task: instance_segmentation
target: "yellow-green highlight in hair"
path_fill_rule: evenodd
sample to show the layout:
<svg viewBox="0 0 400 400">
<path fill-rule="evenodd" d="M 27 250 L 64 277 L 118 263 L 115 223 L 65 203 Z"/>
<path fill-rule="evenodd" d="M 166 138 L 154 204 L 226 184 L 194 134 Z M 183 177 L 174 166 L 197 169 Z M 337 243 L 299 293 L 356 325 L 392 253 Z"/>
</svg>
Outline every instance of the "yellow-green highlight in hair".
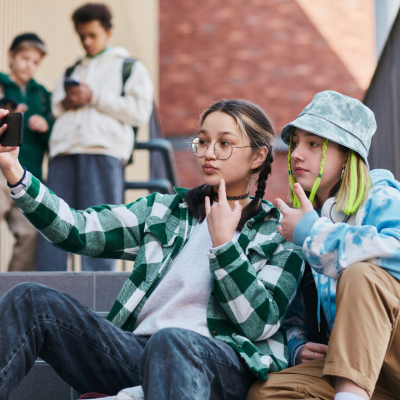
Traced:
<svg viewBox="0 0 400 400">
<path fill-rule="evenodd" d="M 309 197 L 310 202 L 313 203 L 317 191 L 320 184 L 321 180 L 323 174 L 326 161 L 326 155 L 328 139 L 324 139 L 323 145 L 322 148 L 322 155 L 319 174 L 317 178 L 312 187 Z"/>
<path fill-rule="evenodd" d="M 368 169 L 361 157 L 356 155 L 354 151 L 351 150 L 346 164 L 340 188 L 336 197 L 337 203 L 336 208 L 338 211 L 342 211 L 347 215 L 351 215 L 357 212 L 364 202 L 366 198 L 371 185 Z"/>
</svg>

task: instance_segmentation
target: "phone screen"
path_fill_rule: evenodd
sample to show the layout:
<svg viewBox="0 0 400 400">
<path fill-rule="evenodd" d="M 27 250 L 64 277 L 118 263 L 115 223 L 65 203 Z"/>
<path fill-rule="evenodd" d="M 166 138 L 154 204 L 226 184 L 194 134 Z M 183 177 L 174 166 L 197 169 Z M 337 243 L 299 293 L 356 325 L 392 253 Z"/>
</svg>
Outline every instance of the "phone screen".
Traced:
<svg viewBox="0 0 400 400">
<path fill-rule="evenodd" d="M 24 113 L 8 113 L 0 122 L 0 127 L 7 123 L 7 128 L 5 132 L 0 136 L 0 144 L 3 146 L 21 146 L 23 139 L 23 125 Z"/>
</svg>

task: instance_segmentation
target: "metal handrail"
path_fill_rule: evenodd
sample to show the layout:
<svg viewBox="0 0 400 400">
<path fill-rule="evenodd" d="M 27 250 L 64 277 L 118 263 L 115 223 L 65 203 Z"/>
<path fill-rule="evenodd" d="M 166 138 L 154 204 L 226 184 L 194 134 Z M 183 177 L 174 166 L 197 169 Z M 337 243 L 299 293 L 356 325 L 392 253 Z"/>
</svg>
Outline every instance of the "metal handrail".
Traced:
<svg viewBox="0 0 400 400">
<path fill-rule="evenodd" d="M 176 176 L 177 178 L 177 173 L 174 162 L 174 154 L 172 145 L 170 141 L 166 139 L 162 138 L 155 138 L 145 142 L 137 142 L 135 146 L 136 150 L 142 150 L 159 151 L 163 156 L 167 174 L 167 178 L 173 186 L 177 186 Z"/>
<path fill-rule="evenodd" d="M 146 181 L 125 181 L 125 190 L 140 189 L 146 189 L 152 192 L 157 191 L 163 194 L 173 194 L 173 187 L 177 185 L 177 178 L 176 168 L 174 162 L 174 154 L 172 144 L 167 139 L 161 138 L 155 138 L 145 142 L 137 142 L 135 145 L 135 150 L 141 150 L 158 151 L 162 154 L 167 175 L 167 179 L 163 179 L 159 178 Z"/>
</svg>

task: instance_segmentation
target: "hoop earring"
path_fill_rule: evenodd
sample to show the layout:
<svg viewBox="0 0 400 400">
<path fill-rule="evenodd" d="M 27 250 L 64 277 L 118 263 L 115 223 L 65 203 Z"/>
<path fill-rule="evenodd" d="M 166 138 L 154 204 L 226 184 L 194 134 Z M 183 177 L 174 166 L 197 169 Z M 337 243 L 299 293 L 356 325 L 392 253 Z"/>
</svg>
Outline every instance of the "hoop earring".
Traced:
<svg viewBox="0 0 400 400">
<path fill-rule="evenodd" d="M 342 169 L 341 175 L 341 179 L 342 181 L 343 177 L 345 169 Z"/>
</svg>

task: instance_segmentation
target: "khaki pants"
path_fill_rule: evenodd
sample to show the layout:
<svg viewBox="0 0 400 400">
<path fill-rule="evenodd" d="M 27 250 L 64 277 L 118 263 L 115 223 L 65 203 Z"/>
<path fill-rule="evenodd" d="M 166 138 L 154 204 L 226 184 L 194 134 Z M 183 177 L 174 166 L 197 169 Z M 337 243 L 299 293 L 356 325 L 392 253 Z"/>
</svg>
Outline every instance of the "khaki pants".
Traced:
<svg viewBox="0 0 400 400">
<path fill-rule="evenodd" d="M 34 270 L 36 261 L 36 253 L 38 232 L 17 207 L 10 196 L 10 190 L 5 179 L 0 172 L 0 220 L 4 219 L 7 221 L 9 228 L 16 240 L 11 261 L 8 267 L 8 271 L 30 271 Z"/>
<path fill-rule="evenodd" d="M 250 390 L 246 400 L 305 399 L 312 398 L 324 400 L 332 400 L 335 394 L 334 385 L 334 376 L 343 377 L 351 380 L 368 392 L 372 399 L 400 399 L 400 329 L 398 325 L 399 315 L 400 283 L 388 273 L 378 266 L 368 263 L 358 263 L 347 268 L 339 277 L 337 289 L 335 323 L 330 340 L 326 359 L 312 361 L 269 375 L 267 381 L 257 381 Z"/>
</svg>

